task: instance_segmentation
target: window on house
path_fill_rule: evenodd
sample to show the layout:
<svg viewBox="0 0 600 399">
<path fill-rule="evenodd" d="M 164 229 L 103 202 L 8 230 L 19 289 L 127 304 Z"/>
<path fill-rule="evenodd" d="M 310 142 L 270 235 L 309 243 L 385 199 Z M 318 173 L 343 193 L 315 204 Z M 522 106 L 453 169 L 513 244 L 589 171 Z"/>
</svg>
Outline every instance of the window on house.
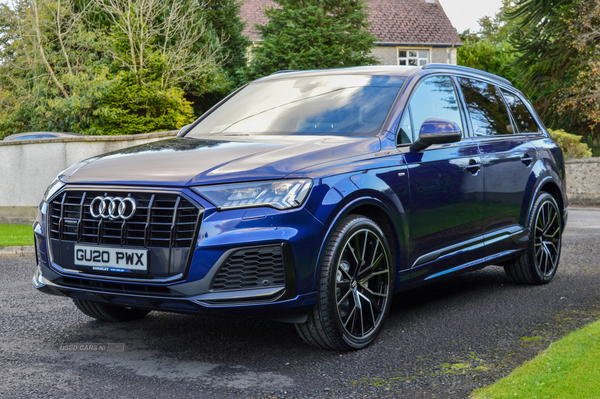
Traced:
<svg viewBox="0 0 600 399">
<path fill-rule="evenodd" d="M 423 66 L 429 63 L 429 50 L 414 50 L 398 49 L 398 65 L 405 66 Z"/>
</svg>

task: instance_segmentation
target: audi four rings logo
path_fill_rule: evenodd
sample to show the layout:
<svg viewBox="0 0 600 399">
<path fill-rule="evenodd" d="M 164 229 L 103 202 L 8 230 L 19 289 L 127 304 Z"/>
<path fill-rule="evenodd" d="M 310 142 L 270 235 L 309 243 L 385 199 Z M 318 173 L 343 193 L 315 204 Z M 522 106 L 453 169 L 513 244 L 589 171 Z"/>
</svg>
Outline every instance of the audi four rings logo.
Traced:
<svg viewBox="0 0 600 399">
<path fill-rule="evenodd" d="M 124 198 L 120 197 L 106 197 L 98 196 L 91 201 L 90 208 L 90 213 L 94 218 L 115 219 L 119 219 L 126 220 L 131 219 L 134 215 L 137 207 L 136 202 L 133 198 L 129 197 Z"/>
</svg>

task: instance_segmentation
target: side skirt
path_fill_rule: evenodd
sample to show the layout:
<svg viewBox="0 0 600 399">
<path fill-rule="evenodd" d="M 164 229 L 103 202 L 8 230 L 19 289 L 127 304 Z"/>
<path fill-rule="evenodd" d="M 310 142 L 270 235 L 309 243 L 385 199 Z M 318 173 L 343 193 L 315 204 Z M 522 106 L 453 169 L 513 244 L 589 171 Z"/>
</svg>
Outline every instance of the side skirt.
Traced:
<svg viewBox="0 0 600 399">
<path fill-rule="evenodd" d="M 518 255 L 525 250 L 528 240 L 528 230 L 519 225 L 514 225 L 502 229 L 487 233 L 481 237 L 457 244 L 423 255 L 416 260 L 411 269 L 404 270 L 399 273 L 399 291 L 439 279 L 479 269 L 494 264 L 499 264 Z M 440 271 L 438 267 L 432 268 L 434 264 L 438 265 L 446 262 L 450 263 L 457 255 L 466 251 L 477 250 L 483 247 L 485 255 L 481 258 Z"/>
</svg>

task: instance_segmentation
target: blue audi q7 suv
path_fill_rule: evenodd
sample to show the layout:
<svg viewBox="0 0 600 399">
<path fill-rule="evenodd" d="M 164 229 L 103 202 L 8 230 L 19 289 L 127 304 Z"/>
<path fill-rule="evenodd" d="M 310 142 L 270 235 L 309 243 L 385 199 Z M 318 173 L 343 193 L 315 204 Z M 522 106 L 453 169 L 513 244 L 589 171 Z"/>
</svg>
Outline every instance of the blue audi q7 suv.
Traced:
<svg viewBox="0 0 600 399">
<path fill-rule="evenodd" d="M 39 291 L 71 297 L 79 311 L 99 320 L 126 321 L 141 318 L 153 310 L 214 315 L 262 317 L 294 323 L 299 334 L 310 345 L 337 350 L 354 350 L 371 344 L 381 330 L 396 292 L 490 265 L 501 265 L 515 283 L 542 284 L 550 282 L 557 270 L 568 209 L 563 155 L 526 98 L 505 79 L 484 72 L 457 66 L 432 64 L 422 67 L 370 67 L 278 73 L 250 83 L 230 95 L 172 139 L 134 147 L 85 160 L 61 172 L 47 190 L 34 225 L 38 261 L 32 283 Z"/>
</svg>

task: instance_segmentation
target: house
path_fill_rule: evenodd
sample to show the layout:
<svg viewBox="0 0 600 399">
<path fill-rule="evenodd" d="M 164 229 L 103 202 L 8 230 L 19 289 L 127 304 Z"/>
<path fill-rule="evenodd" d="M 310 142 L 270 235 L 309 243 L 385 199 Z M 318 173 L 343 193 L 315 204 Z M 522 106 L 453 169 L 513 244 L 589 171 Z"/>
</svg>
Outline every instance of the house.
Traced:
<svg viewBox="0 0 600 399">
<path fill-rule="evenodd" d="M 382 65 L 415 65 L 420 66 L 430 63 L 436 63 L 457 64 L 457 48 L 463 44 L 438 0 L 368 0 L 370 29 L 377 39 L 373 53 Z M 247 22 L 244 33 L 255 45 L 261 42 L 260 34 L 254 28 L 254 24 L 265 25 L 268 21 L 264 13 L 264 8 L 275 5 L 271 0 L 243 0 L 241 7 L 241 19 Z"/>
</svg>

